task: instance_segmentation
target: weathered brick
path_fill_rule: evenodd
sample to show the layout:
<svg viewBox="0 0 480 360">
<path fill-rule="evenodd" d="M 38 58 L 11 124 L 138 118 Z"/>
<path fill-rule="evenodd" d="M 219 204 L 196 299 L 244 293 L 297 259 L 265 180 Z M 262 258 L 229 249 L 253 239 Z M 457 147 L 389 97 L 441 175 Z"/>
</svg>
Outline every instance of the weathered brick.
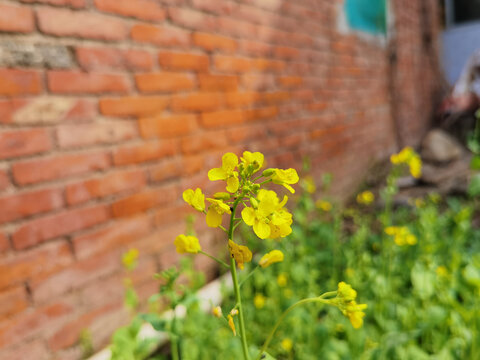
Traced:
<svg viewBox="0 0 480 360">
<path fill-rule="evenodd" d="M 31 95 L 40 94 L 42 91 L 41 77 L 40 72 L 33 70 L 7 69 L 0 69 L 0 79 L 2 80 L 0 83 L 0 95 L 11 96 L 31 94 Z"/>
<path fill-rule="evenodd" d="M 4 169 L 0 169 L 0 192 L 4 190 L 10 186 L 10 181 L 6 170 Z"/>
<path fill-rule="evenodd" d="M 128 27 L 126 23 L 120 20 L 104 15 L 86 12 L 74 11 L 66 9 L 59 9 L 46 7 L 37 9 L 38 26 L 43 33 L 58 36 L 65 36 L 85 38 L 101 40 L 122 40 L 128 38 Z"/>
<path fill-rule="evenodd" d="M 208 91 L 234 91 L 238 89 L 238 77 L 231 75 L 223 75 L 203 74 L 199 74 L 198 77 L 199 81 L 200 89 Z"/>
<path fill-rule="evenodd" d="M 237 49 L 237 41 L 231 38 L 215 34 L 206 33 L 200 32 L 195 32 L 193 35 L 193 41 L 194 45 L 202 48 L 207 51 L 212 51 L 219 50 L 228 53 L 234 53 Z"/>
<path fill-rule="evenodd" d="M 209 65 L 209 61 L 207 56 L 202 54 L 182 53 L 178 52 L 173 52 L 161 51 L 158 58 L 161 66 L 166 69 L 181 70 L 185 70 L 206 71 Z"/>
<path fill-rule="evenodd" d="M 259 91 L 260 90 L 270 90 L 276 87 L 276 83 L 275 78 L 273 74 L 246 74 L 241 77 L 243 87 L 246 89 Z"/>
<path fill-rule="evenodd" d="M 166 72 L 158 72 L 156 73 L 144 73 L 135 75 L 135 80 L 139 90 L 144 93 L 165 92 L 169 92 L 194 89 L 196 85 L 193 76 L 189 74 Z"/>
<path fill-rule="evenodd" d="M 52 146 L 48 132 L 44 129 L 36 129 L 32 130 L 24 130 L 0 132 L 0 159 L 4 159 L 40 153 L 50 150 Z"/>
<path fill-rule="evenodd" d="M 110 166 L 110 158 L 106 153 L 100 152 L 94 153 L 73 154 L 63 155 L 58 155 L 54 157 L 29 161 L 19 162 L 12 165 L 12 169 L 13 177 L 16 183 L 23 185 L 69 177 L 72 176 L 94 171 L 103 170 Z"/>
<path fill-rule="evenodd" d="M 47 360 L 49 356 L 49 352 L 43 340 L 38 339 L 29 342 L 25 342 L 21 344 L 11 347 L 3 348 L 0 352 L 0 358 L 4 359 L 15 360 L 33 359 L 40 360 Z"/>
<path fill-rule="evenodd" d="M 76 255 L 81 259 L 85 259 L 99 253 L 102 253 L 132 243 L 142 237 L 146 236 L 151 230 L 151 224 L 150 217 L 146 216 L 140 216 L 115 222 L 107 227 L 81 236 L 74 237 L 73 242 Z"/>
<path fill-rule="evenodd" d="M 303 84 L 303 79 L 302 77 L 294 76 L 283 76 L 278 78 L 278 81 L 281 86 L 284 87 L 288 88 L 297 87 Z"/>
<path fill-rule="evenodd" d="M 169 98 L 165 96 L 130 96 L 132 97 L 109 98 L 102 98 L 99 103 L 101 114 L 108 116 L 132 117 L 139 116 L 154 115 L 163 111 L 169 103 Z"/>
<path fill-rule="evenodd" d="M 130 49 L 124 52 L 123 56 L 125 57 L 125 61 L 128 69 L 135 70 L 143 70 L 145 71 L 152 70 L 155 61 L 153 55 L 147 51 Z"/>
<path fill-rule="evenodd" d="M 158 182 L 162 182 L 166 180 L 180 177 L 182 173 L 182 162 L 177 159 L 166 159 L 158 163 L 156 163 L 154 167 L 150 169 L 149 174 L 149 181 L 154 183 Z"/>
<path fill-rule="evenodd" d="M 25 6 L 22 6 L 5 3 L 1 3 L 0 6 L 0 31 L 9 32 L 15 32 L 28 33 L 33 31 L 35 27 L 34 17 L 33 10 Z"/>
<path fill-rule="evenodd" d="M 164 19 L 166 15 L 165 10 L 157 2 L 149 0 L 95 0 L 95 6 L 100 10 L 105 12 L 147 20 L 156 21 L 160 21 Z"/>
<path fill-rule="evenodd" d="M 26 290 L 24 286 L 20 286 L 9 289 L 0 292 L 0 320 L 2 320 L 6 317 L 11 316 L 24 310 L 28 305 L 28 301 L 27 294 Z"/>
<path fill-rule="evenodd" d="M 260 101 L 262 97 L 262 93 L 251 91 L 249 92 L 230 92 L 226 94 L 226 102 L 228 106 L 233 107 L 243 107 L 251 105 L 256 103 Z"/>
<path fill-rule="evenodd" d="M 69 68 L 74 66 L 73 58 L 67 46 L 62 45 L 44 44 L 39 44 L 28 42 L 21 42 L 12 40 L 0 41 L 0 66 L 15 67 L 36 67 L 59 68 Z"/>
<path fill-rule="evenodd" d="M 299 58 L 300 52 L 298 49 L 292 47 L 282 46 L 279 46 L 275 47 L 274 52 L 275 57 L 277 57 L 290 60 Z"/>
<path fill-rule="evenodd" d="M 10 246 L 9 241 L 6 234 L 0 233 L 0 254 L 2 254 L 8 250 L 9 250 Z"/>
<path fill-rule="evenodd" d="M 285 69 L 286 65 L 284 61 L 267 59 L 268 58 L 259 58 L 257 59 L 253 59 L 252 62 L 253 63 L 252 67 L 257 70 L 260 71 L 264 71 L 281 72 Z"/>
<path fill-rule="evenodd" d="M 224 100 L 224 96 L 218 93 L 200 92 L 198 93 L 191 93 L 187 95 L 177 95 L 172 98 L 171 106 L 171 110 L 180 112 L 185 111 L 189 112 L 196 111 L 210 111 L 215 110 L 223 106 Z"/>
<path fill-rule="evenodd" d="M 30 250 L 19 253 L 14 257 L 4 257 L 0 259 L 0 289 L 20 283 L 35 276 L 45 276 L 72 263 L 73 257 L 68 244 L 64 241 L 57 241 L 51 243 L 45 244 Z"/>
<path fill-rule="evenodd" d="M 187 8 L 171 7 L 168 11 L 169 17 L 173 22 L 183 27 L 190 28 L 195 30 L 212 31 L 217 30 L 218 26 L 218 18 L 210 15 Z"/>
<path fill-rule="evenodd" d="M 182 138 L 181 147 L 183 153 L 188 154 L 192 154 L 199 153 L 203 151 L 208 151 L 220 149 L 228 147 L 228 141 L 226 133 L 223 129 L 219 131 L 210 131 L 188 136 Z"/>
<path fill-rule="evenodd" d="M 237 7 L 237 3 L 230 1 L 225 1 L 219 2 L 215 0 L 193 0 L 192 5 L 197 9 L 221 15 L 229 15 L 233 13 Z"/>
<path fill-rule="evenodd" d="M 88 201 L 92 199 L 99 198 L 140 188 L 145 185 L 146 181 L 143 171 L 139 170 L 132 171 L 112 173 L 102 177 L 84 181 L 76 184 L 67 185 L 66 190 L 66 197 L 68 204 L 73 205 Z"/>
<path fill-rule="evenodd" d="M 271 92 L 263 93 L 261 97 L 263 101 L 264 102 L 268 104 L 274 104 L 283 103 L 287 100 L 290 99 L 290 93 L 286 91 L 277 91 L 275 92 Z"/>
<path fill-rule="evenodd" d="M 242 40 L 240 43 L 240 48 L 242 52 L 248 55 L 257 56 L 270 56 L 273 50 L 273 46 L 267 43 L 263 42 L 256 41 L 250 40 Z"/>
<path fill-rule="evenodd" d="M 63 6 L 69 6 L 75 8 L 84 8 L 86 4 L 84 0 L 19 0 L 25 3 L 40 3 L 52 5 Z"/>
<path fill-rule="evenodd" d="M 84 47 L 77 47 L 76 50 L 77 61 L 81 67 L 87 70 L 103 70 L 107 69 L 122 70 L 128 69 L 131 70 L 148 70 L 152 69 L 154 62 L 153 56 L 148 51 L 140 50 L 125 50 L 114 48 Z"/>
<path fill-rule="evenodd" d="M 64 125 L 57 128 L 57 138 L 60 148 L 85 147 L 92 145 L 116 143 L 134 138 L 138 136 L 137 125 L 129 121 L 117 120 L 115 121 L 104 121 L 96 123 L 91 123 L 71 125 Z"/>
<path fill-rule="evenodd" d="M 251 59 L 238 57 L 219 55 L 214 56 L 214 63 L 216 68 L 221 71 L 232 72 L 246 72 L 252 69 L 254 64 Z"/>
<path fill-rule="evenodd" d="M 165 26 L 156 26 L 148 24 L 136 24 L 131 29 L 131 38 L 136 41 L 144 43 L 150 43 L 161 46 L 174 47 L 185 47 L 189 46 L 191 41 L 189 32 L 188 32 L 179 28 L 163 25 Z"/>
<path fill-rule="evenodd" d="M 62 207 L 64 203 L 63 198 L 63 192 L 59 189 L 46 189 L 44 190 L 39 190 L 31 192 L 10 195 L 0 198 L 0 223 L 8 222 L 23 218 L 34 214 L 48 212 Z"/>
<path fill-rule="evenodd" d="M 155 207 L 170 203 L 178 198 L 178 186 L 175 184 L 160 188 L 150 189 L 117 201 L 111 205 L 114 217 L 129 217 L 138 214 Z"/>
<path fill-rule="evenodd" d="M 201 121 L 202 125 L 208 128 L 214 128 L 218 126 L 226 126 L 238 124 L 242 123 L 246 120 L 244 112 L 239 110 L 223 110 L 219 111 L 207 113 L 203 113 L 201 117 Z"/>
<path fill-rule="evenodd" d="M 253 121 L 265 119 L 275 117 L 278 113 L 278 108 L 273 106 L 272 107 L 268 107 L 252 109 L 245 110 L 245 116 L 248 121 Z"/>
<path fill-rule="evenodd" d="M 55 70 L 47 72 L 48 87 L 53 93 L 68 94 L 80 94 L 84 93 L 95 94 L 108 92 L 113 93 L 124 93 L 128 92 L 130 85 L 127 77 L 119 74 L 93 73 L 85 73 L 77 71 L 70 71 Z"/>
<path fill-rule="evenodd" d="M 198 173 L 204 169 L 205 162 L 205 158 L 202 154 L 198 155 L 184 156 L 182 160 L 182 175 L 187 176 L 191 176 L 194 174 Z"/>
<path fill-rule="evenodd" d="M 12 236 L 12 240 L 13 244 L 16 249 L 24 249 L 54 238 L 87 228 L 106 221 L 110 216 L 110 211 L 106 206 L 102 205 L 101 206 L 65 211 L 55 215 L 41 218 L 28 222 L 15 231 Z"/>
<path fill-rule="evenodd" d="M 113 160 L 115 165 L 122 165 L 133 164 L 151 161 L 174 155 L 177 151 L 177 143 L 169 139 L 169 141 L 155 141 L 139 145 L 116 149 L 113 154 Z"/>
<path fill-rule="evenodd" d="M 191 133 L 198 128 L 196 115 L 186 114 L 183 115 L 159 116 L 139 119 L 139 126 L 142 137 L 147 138 L 159 137 L 160 138 L 168 138 L 182 136 Z"/>
</svg>

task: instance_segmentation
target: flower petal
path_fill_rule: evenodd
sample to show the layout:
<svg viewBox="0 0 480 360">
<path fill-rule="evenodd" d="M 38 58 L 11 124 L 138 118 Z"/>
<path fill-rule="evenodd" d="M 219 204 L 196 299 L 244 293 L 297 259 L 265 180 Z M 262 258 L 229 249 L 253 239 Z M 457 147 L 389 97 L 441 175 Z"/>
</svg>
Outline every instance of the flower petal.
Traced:
<svg viewBox="0 0 480 360">
<path fill-rule="evenodd" d="M 264 239 L 268 238 L 270 235 L 271 230 L 269 225 L 262 221 L 255 221 L 254 226 L 253 224 L 253 229 L 255 233 L 259 238 Z"/>
<path fill-rule="evenodd" d="M 233 153 L 229 152 L 229 153 L 224 154 L 222 158 L 222 169 L 227 173 L 229 173 L 233 171 L 238 164 L 238 156 Z"/>
<path fill-rule="evenodd" d="M 210 181 L 224 180 L 227 178 L 227 174 L 224 170 L 223 168 L 214 168 L 208 171 L 208 177 Z"/>
<path fill-rule="evenodd" d="M 226 188 L 228 192 L 234 193 L 238 190 L 239 186 L 239 181 L 237 177 L 233 176 L 227 179 L 227 186 Z"/>
<path fill-rule="evenodd" d="M 255 218 L 255 211 L 253 208 L 249 207 L 245 207 L 241 212 L 242 218 L 247 225 L 251 226 L 254 224 Z"/>
<path fill-rule="evenodd" d="M 214 207 L 210 207 L 207 213 L 206 218 L 206 222 L 209 227 L 213 227 L 215 228 L 220 226 L 222 222 L 222 215 L 217 212 L 212 208 Z"/>
</svg>

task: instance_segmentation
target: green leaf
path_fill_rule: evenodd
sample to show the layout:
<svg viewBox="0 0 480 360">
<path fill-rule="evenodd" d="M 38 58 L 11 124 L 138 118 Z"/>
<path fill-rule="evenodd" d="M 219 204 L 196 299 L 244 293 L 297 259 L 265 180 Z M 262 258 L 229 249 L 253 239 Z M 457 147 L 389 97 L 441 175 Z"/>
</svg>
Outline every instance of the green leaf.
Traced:
<svg viewBox="0 0 480 360">
<path fill-rule="evenodd" d="M 423 299 L 427 299 L 433 295 L 434 291 L 435 275 L 431 272 L 427 270 L 424 266 L 417 263 L 412 269 L 411 273 L 411 277 L 412 283 L 416 293 Z"/>
<path fill-rule="evenodd" d="M 480 170 L 480 155 L 476 155 L 472 157 L 470 164 L 470 168 L 473 170 Z"/>
<path fill-rule="evenodd" d="M 159 315 L 151 313 L 148 313 L 144 314 L 140 314 L 139 317 L 140 318 L 146 322 L 150 323 L 155 330 L 160 331 L 165 331 L 166 327 L 167 321 L 159 316 Z"/>
<path fill-rule="evenodd" d="M 480 172 L 479 174 L 475 174 L 472 178 L 468 188 L 468 194 L 473 197 L 476 196 L 480 195 Z"/>
</svg>

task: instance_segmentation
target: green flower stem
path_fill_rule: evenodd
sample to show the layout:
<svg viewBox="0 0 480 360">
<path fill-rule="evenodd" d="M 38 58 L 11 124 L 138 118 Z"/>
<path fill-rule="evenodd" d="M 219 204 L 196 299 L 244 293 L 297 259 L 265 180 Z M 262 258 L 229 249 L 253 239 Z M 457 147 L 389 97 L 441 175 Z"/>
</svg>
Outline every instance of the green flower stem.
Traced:
<svg viewBox="0 0 480 360">
<path fill-rule="evenodd" d="M 237 275 L 235 259 L 232 257 L 230 266 L 235 296 L 237 304 L 236 306 L 238 311 L 239 319 L 239 332 L 241 339 L 242 349 L 245 360 L 250 360 L 246 336 L 245 325 L 243 310 L 241 299 L 240 288 Z M 234 221 L 236 209 L 239 203 L 243 198 L 243 194 L 238 198 L 233 205 L 230 221 L 229 229 L 228 234 L 229 239 L 233 241 Z"/>
<path fill-rule="evenodd" d="M 180 360 L 179 351 L 178 341 L 177 332 L 177 328 L 176 324 L 177 320 L 174 310 L 174 316 L 173 316 L 171 329 L 173 334 L 173 336 L 171 336 L 171 350 L 172 360 Z"/>
<path fill-rule="evenodd" d="M 198 252 L 210 258 L 220 264 L 224 266 L 229 269 L 230 269 L 230 266 L 225 262 L 205 252 L 201 250 Z"/>
<path fill-rule="evenodd" d="M 318 297 L 310 298 L 303 299 L 297 302 L 286 309 L 277 321 L 270 333 L 267 339 L 263 345 L 256 359 L 259 360 L 262 358 L 262 354 L 267 350 L 268 346 L 273 338 L 274 335 L 279 326 L 284 319 L 291 311 L 297 307 L 308 303 L 312 303 L 316 302 L 324 304 L 331 305 L 330 301 L 325 299 L 325 297 L 336 295 L 337 291 L 331 291 L 333 292 L 328 292 Z"/>
<path fill-rule="evenodd" d="M 242 281 L 241 280 L 239 285 L 240 287 L 259 269 L 259 265 L 257 265 Z"/>
</svg>

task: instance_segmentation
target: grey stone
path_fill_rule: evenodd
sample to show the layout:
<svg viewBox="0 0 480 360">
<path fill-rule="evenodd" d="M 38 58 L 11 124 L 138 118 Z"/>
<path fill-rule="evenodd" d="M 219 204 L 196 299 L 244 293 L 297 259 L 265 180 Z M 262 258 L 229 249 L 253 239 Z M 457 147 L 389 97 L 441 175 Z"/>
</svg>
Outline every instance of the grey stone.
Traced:
<svg viewBox="0 0 480 360">
<path fill-rule="evenodd" d="M 446 194 L 454 191 L 456 192 L 465 190 L 470 174 L 470 156 L 466 156 L 462 158 L 443 166 L 438 166 L 426 163 L 422 168 L 422 180 L 424 183 L 431 184 L 437 187 L 440 193 Z"/>
<path fill-rule="evenodd" d="M 3 41 L 0 44 L 0 66 L 4 66 L 15 67 L 19 66 L 24 67 L 37 67 L 60 68 L 71 68 L 74 64 L 73 57 L 67 46 L 47 44 L 36 44 L 23 42 Z"/>
<path fill-rule="evenodd" d="M 460 158 L 464 150 L 461 144 L 455 139 L 443 130 L 437 129 L 433 129 L 427 134 L 422 143 L 421 158 L 426 161 L 443 163 L 458 159 Z"/>
</svg>

